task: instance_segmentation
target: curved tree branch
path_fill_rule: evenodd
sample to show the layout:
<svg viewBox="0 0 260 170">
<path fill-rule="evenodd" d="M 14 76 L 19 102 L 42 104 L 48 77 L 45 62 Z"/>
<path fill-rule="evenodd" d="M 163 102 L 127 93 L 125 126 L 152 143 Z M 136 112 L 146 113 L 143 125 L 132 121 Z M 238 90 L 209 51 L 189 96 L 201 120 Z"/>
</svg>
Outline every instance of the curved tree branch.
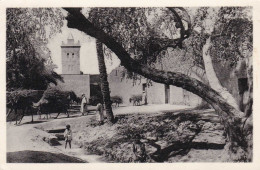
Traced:
<svg viewBox="0 0 260 170">
<path fill-rule="evenodd" d="M 180 73 L 168 72 L 149 67 L 149 66 L 141 64 L 131 58 L 130 54 L 114 39 L 103 31 L 96 27 L 81 13 L 79 9 L 71 8 L 63 8 L 70 13 L 68 15 L 66 18 L 68 22 L 68 27 L 77 29 L 97 39 L 104 44 L 109 48 L 117 55 L 120 60 L 122 65 L 130 71 L 137 73 L 145 77 L 154 81 L 154 82 L 172 85 L 182 88 L 195 94 L 199 96 L 213 106 L 216 106 L 226 113 L 225 117 L 235 117 L 240 119 L 243 114 L 239 111 L 227 103 L 225 99 L 221 97 L 219 93 L 214 90 L 201 82 L 195 79 Z"/>
<path fill-rule="evenodd" d="M 176 11 L 173 7 L 168 7 L 169 10 L 175 15 L 177 19 L 179 24 L 180 24 L 180 30 L 181 28 L 180 34 L 181 32 L 181 38 L 184 38 L 185 34 L 185 30 L 184 26 L 182 22 L 182 20 Z"/>
<path fill-rule="evenodd" d="M 180 34 L 180 38 L 172 39 L 166 38 L 154 37 L 148 42 L 147 49 L 143 49 L 148 51 L 148 56 L 156 56 L 160 54 L 160 52 L 165 50 L 168 48 L 176 48 L 178 45 L 181 49 L 182 47 L 182 42 L 191 35 L 191 21 L 189 16 L 187 12 L 184 8 L 178 7 L 177 9 L 181 10 L 182 12 L 186 13 L 188 20 L 184 20 L 187 22 L 187 29 L 186 31 L 183 22 L 183 21 L 178 13 L 175 9 L 175 7 L 168 7 L 168 8 L 173 14 L 176 18 L 180 28 L 181 29 Z"/>
<path fill-rule="evenodd" d="M 190 36 L 191 32 L 191 22 L 190 17 L 185 9 L 181 7 L 167 7 L 176 17 L 180 25 L 181 31 L 181 37 L 182 39 L 187 38 Z M 189 21 L 184 20 L 187 22 L 187 30 L 185 30 L 182 19 L 181 18 L 177 11 L 174 9 L 176 8 L 184 12 L 185 13 L 186 13 L 188 20 Z"/>
</svg>

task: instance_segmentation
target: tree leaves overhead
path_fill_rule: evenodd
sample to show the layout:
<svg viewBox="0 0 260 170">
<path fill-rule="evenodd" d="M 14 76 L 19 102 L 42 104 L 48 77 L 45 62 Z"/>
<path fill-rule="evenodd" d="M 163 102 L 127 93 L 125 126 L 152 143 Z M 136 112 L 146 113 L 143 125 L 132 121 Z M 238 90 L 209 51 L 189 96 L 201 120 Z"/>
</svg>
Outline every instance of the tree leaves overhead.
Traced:
<svg viewBox="0 0 260 170">
<path fill-rule="evenodd" d="M 211 55 L 214 59 L 214 61 L 220 62 L 224 64 L 225 62 L 229 62 L 231 67 L 235 66 L 238 60 L 246 56 L 251 56 L 252 48 L 252 20 L 251 11 L 249 7 L 227 7 L 215 8 L 203 7 L 197 9 L 194 16 L 192 16 L 192 27 L 193 29 L 192 34 L 186 42 L 189 41 L 192 48 L 193 54 L 189 57 L 197 67 L 204 68 L 204 65 L 202 57 L 202 48 L 207 38 L 211 36 L 212 47 L 210 50 Z"/>
<path fill-rule="evenodd" d="M 88 17 L 91 22 L 97 27 L 103 30 L 121 44 L 131 56 L 133 58 L 139 62 L 143 64 L 153 65 L 160 57 L 160 52 L 167 50 L 168 47 L 175 48 L 178 46 L 182 47 L 182 41 L 189 36 L 190 26 L 190 20 L 189 16 L 186 11 L 182 8 L 171 8 L 171 11 L 167 8 L 91 8 L 88 12 Z M 136 83 L 141 77 L 135 73 L 131 73 L 126 70 L 122 72 L 122 77 L 133 79 L 133 83 Z M 106 56 L 111 56 L 105 49 Z M 181 25 L 184 28 L 181 31 Z"/>
<path fill-rule="evenodd" d="M 63 24 L 63 15 L 59 9 L 47 8 L 9 8 L 6 10 L 7 18 L 7 31 L 6 47 L 7 69 L 7 89 L 9 90 L 13 88 L 38 89 L 46 89 L 49 83 L 57 84 L 57 80 L 62 80 L 62 78 L 53 71 L 54 65 L 51 59 L 51 54 L 47 46 L 47 40 L 56 33 L 61 31 L 61 28 Z"/>
<path fill-rule="evenodd" d="M 92 23 L 97 27 L 103 30 L 108 34 L 115 38 L 117 42 L 118 42 L 131 54 L 134 59 L 139 61 L 145 64 L 149 64 L 156 60 L 156 58 L 161 51 L 167 47 L 171 46 L 174 47 L 178 46 L 184 38 L 181 41 L 179 25 L 184 25 L 179 22 L 186 22 L 181 20 L 176 19 L 176 15 L 178 15 L 178 11 L 176 14 L 172 13 L 169 9 L 161 8 L 92 8 L 89 13 L 89 18 Z"/>
<path fill-rule="evenodd" d="M 217 22 L 215 24 L 215 28 L 212 34 L 214 35 L 212 37 L 213 47 L 211 51 L 212 55 L 216 57 L 219 62 L 228 61 L 232 67 L 236 66 L 238 60 L 243 59 L 241 58 L 251 57 L 253 48 L 252 43 L 253 45 L 253 30 L 252 17 L 250 16 L 251 12 L 246 12 L 251 8 L 239 7 L 235 7 L 231 8 L 222 8 L 219 10 Z"/>
</svg>

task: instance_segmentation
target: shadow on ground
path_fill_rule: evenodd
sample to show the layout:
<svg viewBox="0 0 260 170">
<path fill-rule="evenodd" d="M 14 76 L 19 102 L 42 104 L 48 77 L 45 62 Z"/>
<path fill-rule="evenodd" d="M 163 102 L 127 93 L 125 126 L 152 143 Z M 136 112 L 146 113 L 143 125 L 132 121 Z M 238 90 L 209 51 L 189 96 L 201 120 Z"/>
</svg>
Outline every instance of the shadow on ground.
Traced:
<svg viewBox="0 0 260 170">
<path fill-rule="evenodd" d="M 55 153 L 39 151 L 32 151 L 27 150 L 23 151 L 13 152 L 8 152 L 7 155 L 7 163 L 88 163 L 78 158 L 69 156 L 59 153 Z"/>
<path fill-rule="evenodd" d="M 34 124 L 43 123 L 47 121 L 32 121 L 34 122 L 31 121 L 29 122 L 22 123 L 25 124 Z M 22 124 L 21 124 L 21 125 L 22 125 Z"/>
</svg>

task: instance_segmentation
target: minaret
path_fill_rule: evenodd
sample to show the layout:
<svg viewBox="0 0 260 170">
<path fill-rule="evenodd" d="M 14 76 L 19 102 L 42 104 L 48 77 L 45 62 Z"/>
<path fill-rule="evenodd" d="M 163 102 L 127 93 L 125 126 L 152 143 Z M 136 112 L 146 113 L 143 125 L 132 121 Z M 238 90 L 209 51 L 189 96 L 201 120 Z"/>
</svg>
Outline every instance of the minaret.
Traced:
<svg viewBox="0 0 260 170">
<path fill-rule="evenodd" d="M 74 39 L 71 33 L 70 33 L 67 39 L 67 43 L 65 43 L 62 41 L 61 49 L 62 63 L 62 74 L 80 74 L 80 44 L 79 40 L 76 44 L 74 41 Z"/>
</svg>

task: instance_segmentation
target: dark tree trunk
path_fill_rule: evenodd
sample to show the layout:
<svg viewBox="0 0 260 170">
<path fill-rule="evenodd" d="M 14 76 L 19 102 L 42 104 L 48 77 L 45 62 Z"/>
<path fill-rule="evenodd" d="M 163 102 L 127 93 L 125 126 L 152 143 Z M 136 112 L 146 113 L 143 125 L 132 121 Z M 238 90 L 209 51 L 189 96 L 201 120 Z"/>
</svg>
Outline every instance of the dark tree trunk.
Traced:
<svg viewBox="0 0 260 170">
<path fill-rule="evenodd" d="M 111 105 L 110 95 L 109 84 L 107 80 L 107 73 L 106 68 L 103 51 L 102 43 L 98 40 L 96 40 L 96 46 L 98 59 L 99 71 L 100 73 L 101 89 L 103 97 L 103 101 L 104 101 L 107 118 L 110 124 L 114 122 L 114 117 Z"/>
<path fill-rule="evenodd" d="M 242 123 L 244 114 L 240 111 L 236 109 L 227 102 L 220 94 L 210 87 L 199 81 L 184 74 L 179 73 L 175 72 L 169 72 L 161 70 L 155 69 L 146 65 L 143 65 L 131 58 L 130 54 L 114 39 L 103 31 L 96 27 L 88 20 L 85 17 L 80 11 L 79 9 L 71 8 L 63 8 L 69 12 L 69 14 L 66 19 L 67 19 L 69 28 L 74 28 L 84 32 L 89 35 L 95 38 L 103 43 L 115 53 L 120 60 L 122 65 L 128 70 L 139 74 L 155 82 L 180 87 L 195 94 L 199 96 L 207 102 L 214 108 L 221 119 L 225 127 L 225 130 L 229 138 L 229 149 L 231 156 L 234 161 L 246 161 L 252 159 L 248 155 L 248 150 L 246 149 L 248 144 L 245 136 L 243 132 Z"/>
</svg>

